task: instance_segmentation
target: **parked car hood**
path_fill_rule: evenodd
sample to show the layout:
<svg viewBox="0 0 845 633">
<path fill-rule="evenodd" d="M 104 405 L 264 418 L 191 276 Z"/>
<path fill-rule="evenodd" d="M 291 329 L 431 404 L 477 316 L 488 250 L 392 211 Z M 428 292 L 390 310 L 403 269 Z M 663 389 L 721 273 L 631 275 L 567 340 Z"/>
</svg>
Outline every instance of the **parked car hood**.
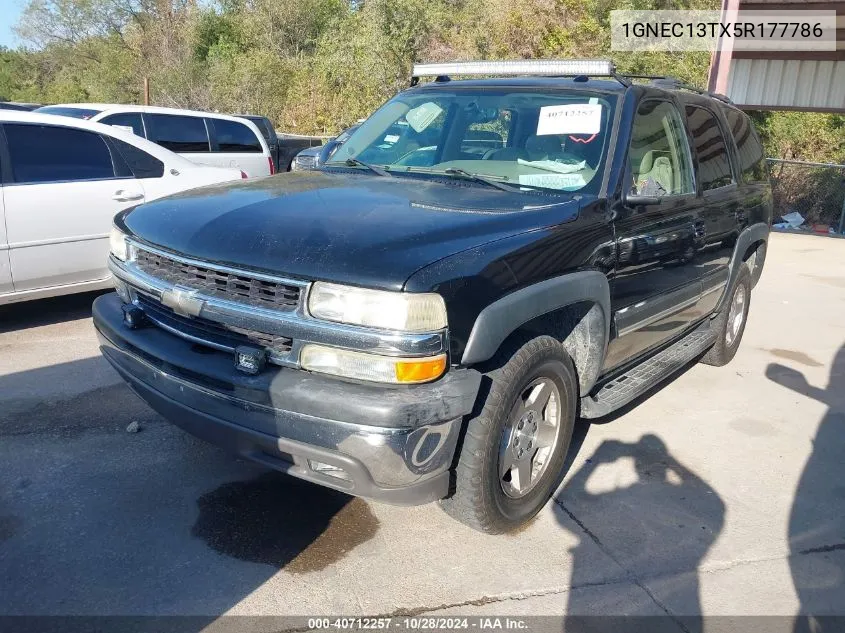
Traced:
<svg viewBox="0 0 845 633">
<path fill-rule="evenodd" d="M 304 149 L 297 153 L 297 156 L 319 156 L 323 148 L 322 144 L 319 146 L 311 147 Z"/>
<path fill-rule="evenodd" d="M 140 240 L 172 252 L 211 262 L 308 280 L 322 280 L 399 290 L 415 271 L 449 255 L 514 234 L 575 219 L 579 203 L 568 197 L 506 192 L 457 180 L 439 180 L 399 177 L 379 177 L 366 172 L 318 172 L 289 173 L 273 177 L 212 186 L 182 193 L 140 206 L 115 218 L 118 226 Z"/>
</svg>

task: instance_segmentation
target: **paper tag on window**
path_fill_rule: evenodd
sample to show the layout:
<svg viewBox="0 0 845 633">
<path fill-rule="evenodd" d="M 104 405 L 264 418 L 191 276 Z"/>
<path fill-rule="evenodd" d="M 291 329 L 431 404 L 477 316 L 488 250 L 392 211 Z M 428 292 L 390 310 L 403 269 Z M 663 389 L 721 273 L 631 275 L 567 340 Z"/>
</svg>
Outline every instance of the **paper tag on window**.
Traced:
<svg viewBox="0 0 845 633">
<path fill-rule="evenodd" d="M 545 106 L 540 108 L 537 130 L 537 135 L 566 134 L 596 134 L 600 131 L 602 108 L 601 104 L 563 104 L 565 105 Z"/>
<path fill-rule="evenodd" d="M 395 143 L 399 141 L 400 136 L 398 135 L 386 135 L 384 138 L 384 142 L 387 143 Z"/>
<path fill-rule="evenodd" d="M 130 133 L 134 134 L 134 128 L 131 126 L 118 125 L 114 124 L 116 125 L 111 125 L 111 127 Z"/>
<path fill-rule="evenodd" d="M 406 120 L 415 131 L 419 133 L 426 129 L 444 110 L 434 102 L 428 102 L 408 111 L 405 116 Z"/>
<path fill-rule="evenodd" d="M 586 182 L 581 174 L 553 174 L 523 174 L 519 175 L 519 184 L 530 186 L 552 189 L 578 189 L 585 186 Z"/>
</svg>

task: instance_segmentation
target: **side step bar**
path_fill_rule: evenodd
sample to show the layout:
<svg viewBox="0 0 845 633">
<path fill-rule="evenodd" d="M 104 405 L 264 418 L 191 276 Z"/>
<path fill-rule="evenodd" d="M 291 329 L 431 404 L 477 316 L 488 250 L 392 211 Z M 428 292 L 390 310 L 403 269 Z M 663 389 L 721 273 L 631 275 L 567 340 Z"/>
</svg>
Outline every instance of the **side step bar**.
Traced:
<svg viewBox="0 0 845 633">
<path fill-rule="evenodd" d="M 594 394 L 581 398 L 581 417 L 589 419 L 603 417 L 627 404 L 684 367 L 693 359 L 711 347 L 715 341 L 716 335 L 709 327 L 708 322 L 660 352 L 632 368 L 626 373 L 615 378 L 604 384 Z"/>
</svg>

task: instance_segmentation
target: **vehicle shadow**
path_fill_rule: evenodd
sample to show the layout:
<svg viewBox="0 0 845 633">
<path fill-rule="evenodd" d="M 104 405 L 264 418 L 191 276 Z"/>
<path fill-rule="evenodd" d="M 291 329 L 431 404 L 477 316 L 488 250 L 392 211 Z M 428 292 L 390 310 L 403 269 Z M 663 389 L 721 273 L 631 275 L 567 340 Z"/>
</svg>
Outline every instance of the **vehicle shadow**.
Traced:
<svg viewBox="0 0 845 633">
<path fill-rule="evenodd" d="M 670 630 L 683 622 L 682 629 L 696 631 L 702 628 L 697 567 L 720 533 L 724 523 L 725 505 L 714 489 L 675 458 L 661 439 L 646 433 L 638 441 L 630 443 L 614 440 L 603 441 L 558 492 L 555 499 L 557 520 L 580 540 L 572 550 L 573 564 L 569 585 L 574 588 L 587 587 L 594 576 L 594 553 L 596 546 L 617 564 L 622 578 L 643 590 L 639 600 L 622 606 L 615 604 L 612 612 L 633 615 L 667 615 L 658 605 L 667 605 L 676 616 L 664 622 L 649 620 L 650 628 L 668 626 Z M 590 617 L 605 614 L 602 599 L 597 599 L 595 592 L 572 590 L 568 595 L 566 630 L 590 630 Z M 612 622 L 600 623 L 618 631 L 643 631 L 643 621 L 614 618 Z M 652 588 L 643 578 L 657 579 Z M 617 596 L 623 593 L 617 586 Z"/>
<path fill-rule="evenodd" d="M 820 422 L 812 444 L 812 450 L 798 483 L 790 515 L 788 531 L 792 580 L 800 603 L 799 612 L 794 624 L 795 633 L 823 633 L 842 629 L 841 615 L 845 615 L 845 474 L 845 365 L 845 344 L 836 353 L 826 389 L 810 385 L 803 373 L 774 362 L 767 367 L 766 376 L 778 384 L 827 406 L 828 410 Z M 841 616 L 832 621 L 823 616 Z"/>
<path fill-rule="evenodd" d="M 227 612 L 284 569 L 278 591 L 296 593 L 297 575 L 331 573 L 330 566 L 378 533 L 378 521 L 364 501 L 240 460 L 186 434 L 154 413 L 121 382 L 100 383 L 98 369 L 103 359 L 95 357 L 0 376 L 0 607 L 0 615 L 181 615 L 210 616 L 179 621 L 183 631 L 203 630 L 215 617 Z M 46 381 L 76 380 L 85 375 L 94 377 L 86 390 L 48 400 L 15 398 L 13 409 L 6 406 L 8 394 L 31 390 L 35 395 Z M 304 612 L 317 612 L 319 595 L 312 604 L 299 603 Z M 127 433 L 129 422 L 139 422 L 140 432 Z M 350 592 L 348 610 L 358 606 Z M 340 610 L 346 598 L 334 597 Z M 84 315 L 81 299 L 77 314 Z"/>
<path fill-rule="evenodd" d="M 17 330 L 61 323 L 90 317 L 92 303 L 97 296 L 111 291 L 103 290 L 16 303 L 0 306 L 0 333 L 11 332 Z"/>
</svg>

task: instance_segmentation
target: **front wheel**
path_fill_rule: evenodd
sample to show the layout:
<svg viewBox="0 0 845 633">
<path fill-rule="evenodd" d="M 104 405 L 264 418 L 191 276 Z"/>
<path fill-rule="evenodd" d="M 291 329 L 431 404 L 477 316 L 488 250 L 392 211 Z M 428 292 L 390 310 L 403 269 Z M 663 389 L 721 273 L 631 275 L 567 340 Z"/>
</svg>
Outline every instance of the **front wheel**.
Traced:
<svg viewBox="0 0 845 633">
<path fill-rule="evenodd" d="M 571 359 L 557 340 L 547 335 L 505 346 L 491 363 L 494 368 L 484 374 L 490 390 L 468 422 L 456 468 L 454 495 L 440 502 L 445 511 L 458 520 L 482 532 L 501 533 L 517 529 L 539 512 L 554 492 L 560 481 L 575 422 L 578 389 L 576 375 Z"/>
<path fill-rule="evenodd" d="M 751 275 L 748 265 L 743 263 L 728 297 L 721 311 L 711 322 L 711 327 L 716 331 L 717 339 L 713 346 L 700 361 L 706 364 L 716 366 L 724 366 L 732 360 L 737 352 L 744 332 L 750 305 L 751 287 Z"/>
</svg>

